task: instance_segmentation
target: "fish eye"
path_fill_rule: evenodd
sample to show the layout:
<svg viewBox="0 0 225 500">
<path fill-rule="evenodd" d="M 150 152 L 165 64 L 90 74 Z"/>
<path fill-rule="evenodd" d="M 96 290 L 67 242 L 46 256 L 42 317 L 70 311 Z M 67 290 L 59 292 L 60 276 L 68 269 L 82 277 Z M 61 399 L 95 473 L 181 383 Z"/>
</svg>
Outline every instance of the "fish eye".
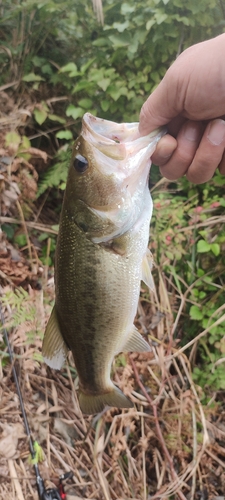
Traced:
<svg viewBox="0 0 225 500">
<path fill-rule="evenodd" d="M 84 173 L 88 167 L 88 162 L 86 158 L 81 155 L 77 155 L 74 160 L 73 163 L 73 165 L 76 171 L 80 173 Z"/>
</svg>

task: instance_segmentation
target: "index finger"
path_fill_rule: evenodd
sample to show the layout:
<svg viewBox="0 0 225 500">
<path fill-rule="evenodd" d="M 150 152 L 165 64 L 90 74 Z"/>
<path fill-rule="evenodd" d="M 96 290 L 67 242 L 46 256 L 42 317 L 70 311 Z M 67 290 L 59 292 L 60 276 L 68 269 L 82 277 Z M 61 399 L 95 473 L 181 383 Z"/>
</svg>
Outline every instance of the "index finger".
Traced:
<svg viewBox="0 0 225 500">
<path fill-rule="evenodd" d="M 155 129 L 170 122 L 170 121 L 180 113 L 180 108 L 177 97 L 174 94 L 174 90 L 176 87 L 175 82 L 167 86 L 167 73 L 164 78 L 159 85 L 155 90 L 148 98 L 143 105 L 141 109 L 140 116 L 139 131 L 141 135 L 147 135 Z"/>
</svg>

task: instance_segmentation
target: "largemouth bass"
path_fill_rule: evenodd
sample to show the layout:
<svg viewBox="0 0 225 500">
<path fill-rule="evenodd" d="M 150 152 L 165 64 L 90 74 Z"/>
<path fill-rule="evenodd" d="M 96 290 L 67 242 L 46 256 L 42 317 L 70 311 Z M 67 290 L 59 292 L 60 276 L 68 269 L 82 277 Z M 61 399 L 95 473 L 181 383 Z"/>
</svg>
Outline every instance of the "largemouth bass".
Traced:
<svg viewBox="0 0 225 500">
<path fill-rule="evenodd" d="M 128 408 L 134 405 L 112 382 L 110 376 L 112 362 L 116 353 L 133 351 L 140 352 L 150 350 L 149 346 L 133 324 L 137 309 L 141 278 L 151 289 L 153 285 L 151 273 L 152 259 L 148 248 L 149 228 L 152 211 L 152 202 L 148 186 L 148 179 L 150 167 L 150 157 L 164 132 L 158 130 L 145 137 L 138 137 L 138 123 L 119 124 L 95 117 L 87 112 L 83 118 L 81 134 L 74 144 L 62 209 L 55 260 L 55 279 L 56 295 L 55 304 L 46 328 L 43 344 L 43 355 L 46 362 L 51 368 L 60 369 L 66 358 L 68 349 L 72 351 L 79 379 L 79 401 L 82 412 L 90 414 L 100 412 L 106 405 L 121 408 Z"/>
</svg>

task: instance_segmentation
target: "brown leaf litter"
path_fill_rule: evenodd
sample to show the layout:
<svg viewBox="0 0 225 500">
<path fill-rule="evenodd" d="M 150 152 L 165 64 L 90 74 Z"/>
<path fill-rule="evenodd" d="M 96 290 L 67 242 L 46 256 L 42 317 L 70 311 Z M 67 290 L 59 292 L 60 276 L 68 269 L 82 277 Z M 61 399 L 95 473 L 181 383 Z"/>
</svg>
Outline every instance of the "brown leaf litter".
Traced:
<svg viewBox="0 0 225 500">
<path fill-rule="evenodd" d="M 51 308 L 45 305 L 49 292 L 52 300 L 52 285 L 44 284 L 45 301 L 43 301 L 43 291 L 30 290 L 26 301 L 28 309 L 34 305 L 35 315 L 27 313 L 30 319 L 13 328 L 10 338 L 16 357 L 15 365 L 18 375 L 33 439 L 38 441 L 44 452 L 44 460 L 38 464 L 47 486 L 57 485 L 59 476 L 70 469 L 73 473 L 72 480 L 68 480 L 65 486 L 69 499 L 126 500 L 186 499 L 191 500 L 215 499 L 224 494 L 225 480 L 224 470 L 225 466 L 225 408 L 215 402 L 214 409 L 203 410 L 200 400 L 201 392 L 192 381 L 188 359 L 184 352 L 179 354 L 172 333 L 174 324 L 165 282 L 159 271 L 159 282 L 158 297 L 151 294 L 148 299 L 144 289 L 140 303 L 137 325 L 148 337 L 153 350 L 151 354 L 132 354 L 128 357 L 122 354 L 114 360 L 113 377 L 118 386 L 134 401 L 135 408 L 121 411 L 114 408 L 94 416 L 84 417 L 80 411 L 75 388 L 77 384 L 76 372 L 72 364 L 65 366 L 60 372 L 52 371 L 41 361 L 40 354 L 42 333 Z M 3 356 L 0 371 L 0 499 L 37 499 L 34 472 L 29 460 L 28 442 L 23 430 L 23 425 L 18 398 L 9 363 Z M 6 316 L 6 325 L 10 326 L 10 308 Z M 152 322 L 155 329 L 148 328 Z M 36 332 L 31 337 L 29 331 Z M 4 446 L 6 438 L 9 444 Z"/>
</svg>

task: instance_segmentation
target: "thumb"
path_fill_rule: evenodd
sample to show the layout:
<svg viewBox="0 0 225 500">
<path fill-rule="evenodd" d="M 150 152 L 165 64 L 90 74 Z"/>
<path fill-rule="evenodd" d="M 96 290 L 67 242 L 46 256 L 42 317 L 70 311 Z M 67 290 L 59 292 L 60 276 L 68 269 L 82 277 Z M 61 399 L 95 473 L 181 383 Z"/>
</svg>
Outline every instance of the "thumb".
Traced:
<svg viewBox="0 0 225 500">
<path fill-rule="evenodd" d="M 175 91 L 176 85 L 173 86 L 169 80 L 167 72 L 164 78 L 152 94 L 148 98 L 142 107 L 140 114 L 139 122 L 139 131 L 141 135 L 147 135 L 155 129 L 166 124 L 172 120 L 176 116 L 181 112 L 180 103 L 178 99 Z"/>
</svg>

